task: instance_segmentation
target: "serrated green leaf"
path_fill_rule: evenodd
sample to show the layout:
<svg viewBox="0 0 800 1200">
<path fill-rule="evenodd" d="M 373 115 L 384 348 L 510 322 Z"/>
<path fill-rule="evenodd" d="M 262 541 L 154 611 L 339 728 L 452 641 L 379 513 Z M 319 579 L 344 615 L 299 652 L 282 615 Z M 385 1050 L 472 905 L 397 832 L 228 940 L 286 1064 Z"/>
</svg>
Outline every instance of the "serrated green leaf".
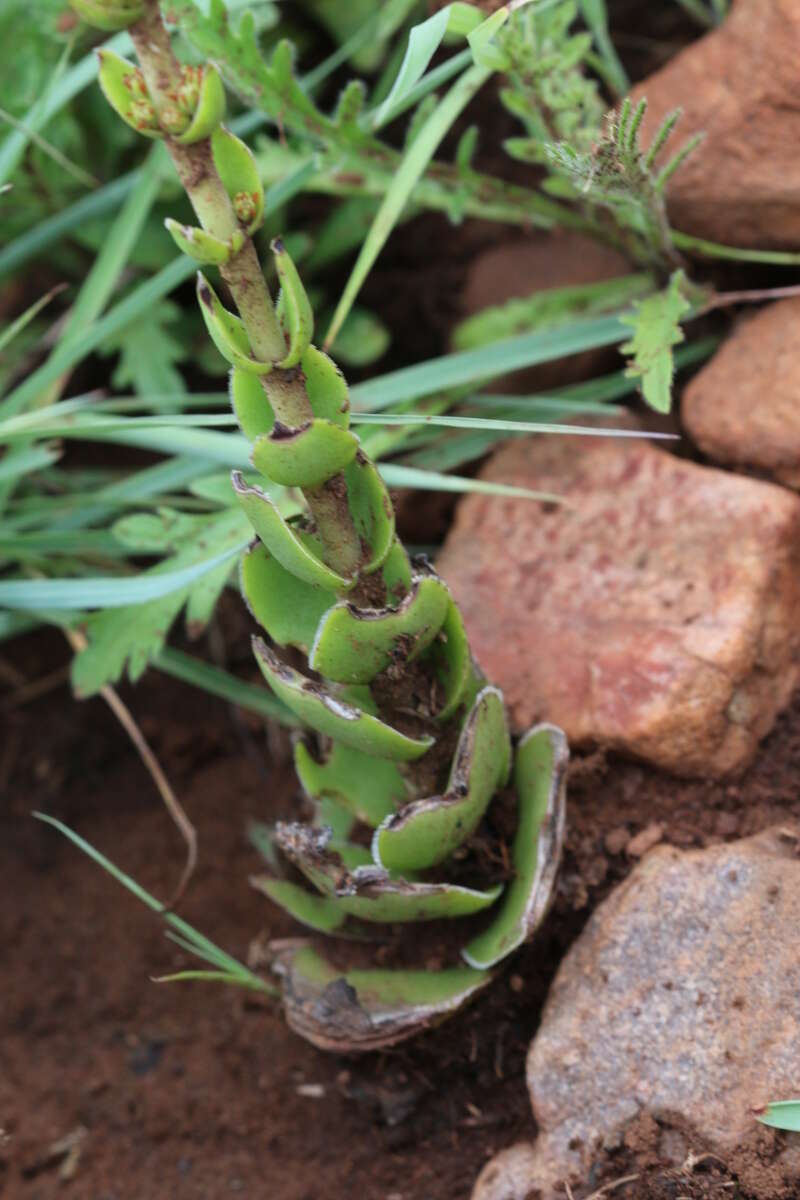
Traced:
<svg viewBox="0 0 800 1200">
<path fill-rule="evenodd" d="M 186 390 L 183 378 L 174 365 L 185 358 L 186 352 L 184 347 L 166 328 L 181 318 L 181 312 L 177 305 L 165 300 L 142 313 L 140 317 L 106 340 L 99 348 L 100 353 L 106 355 L 119 352 L 120 360 L 111 379 L 118 389 L 130 388 L 137 394 L 143 396 L 179 394 Z"/>
<path fill-rule="evenodd" d="M 87 648 L 78 654 L 73 662 L 72 679 L 76 692 L 82 696 L 92 695 L 106 684 L 116 682 L 127 666 L 128 676 L 135 681 L 163 647 L 171 625 L 185 604 L 189 622 L 202 625 L 207 620 L 233 567 L 230 558 L 205 573 L 195 582 L 148 603 L 106 610 L 89 619 L 87 630 L 89 641 Z M 161 562 L 146 574 L 153 576 L 191 566 L 212 556 L 239 548 L 247 538 L 249 527 L 245 516 L 237 509 L 228 509 L 212 520 L 203 519 L 191 534 L 183 520 L 174 520 L 172 536 L 179 547 L 177 553 Z M 134 530 L 143 539 L 156 538 L 156 531 L 152 524 L 146 529 L 140 523 Z"/>
<path fill-rule="evenodd" d="M 620 347 L 622 352 L 634 356 L 625 373 L 631 377 L 640 377 L 643 397 L 650 407 L 662 413 L 669 413 L 671 404 L 671 389 L 674 370 L 673 347 L 685 340 L 680 321 L 692 308 L 683 291 L 686 280 L 683 270 L 673 272 L 668 286 L 662 291 L 636 304 L 634 313 L 619 318 L 634 329 L 634 336 Z"/>
</svg>

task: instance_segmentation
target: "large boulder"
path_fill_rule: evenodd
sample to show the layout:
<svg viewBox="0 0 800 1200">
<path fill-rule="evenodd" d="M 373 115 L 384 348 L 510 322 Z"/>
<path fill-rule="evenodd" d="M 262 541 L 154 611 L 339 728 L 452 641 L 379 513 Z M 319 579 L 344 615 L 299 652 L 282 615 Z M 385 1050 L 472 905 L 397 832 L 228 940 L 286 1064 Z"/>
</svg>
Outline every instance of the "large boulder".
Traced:
<svg viewBox="0 0 800 1200">
<path fill-rule="evenodd" d="M 547 507 L 528 500 L 472 495 L 463 500 L 437 566 L 460 604 L 476 657 L 490 678 L 503 688 L 517 732 L 542 719 L 562 725 L 574 746 L 609 746 L 684 775 L 719 776 L 742 770 L 790 697 L 800 672 L 800 498 L 774 485 L 700 466 L 657 450 L 643 440 L 556 436 L 511 441 L 492 458 L 481 478 L 556 493 L 568 503 Z"/>
<path fill-rule="evenodd" d="M 667 846 L 653 850 L 595 913 L 561 965 L 528 1057 L 527 1080 L 539 1136 L 534 1146 L 521 1145 L 503 1153 L 484 1170 L 475 1191 L 474 1200 L 524 1200 L 526 1196 L 563 1197 L 563 1180 L 583 1183 L 608 1150 L 623 1145 L 627 1131 L 646 1117 L 660 1135 L 660 1158 L 679 1162 L 700 1145 L 728 1161 L 748 1195 L 770 1200 L 800 1196 L 799 1156 L 775 1138 L 756 1163 L 751 1148 L 760 1135 L 753 1111 L 772 1100 L 796 1096 L 800 1069 L 800 968 L 795 940 L 800 896 L 799 832 L 780 828 L 740 841 L 686 853 Z"/>
<path fill-rule="evenodd" d="M 796 0 L 736 0 L 732 13 L 719 29 L 701 38 L 633 90 L 634 101 L 646 96 L 649 105 L 642 131 L 645 145 L 666 115 L 679 105 L 684 112 L 667 153 L 697 131 L 707 134 L 702 145 L 677 172 L 668 185 L 669 210 L 673 223 L 681 230 L 714 241 L 749 247 L 800 246 L 800 159 L 795 150 L 800 141 L 800 90 L 797 85 L 797 63 L 800 56 L 800 6 Z"/>
<path fill-rule="evenodd" d="M 714 356 L 691 381 L 682 396 L 681 415 L 686 430 L 701 449 L 718 462 L 758 468 L 791 487 L 800 488 L 800 298 L 790 298 L 771 303 L 755 315 L 741 321 Z"/>
</svg>

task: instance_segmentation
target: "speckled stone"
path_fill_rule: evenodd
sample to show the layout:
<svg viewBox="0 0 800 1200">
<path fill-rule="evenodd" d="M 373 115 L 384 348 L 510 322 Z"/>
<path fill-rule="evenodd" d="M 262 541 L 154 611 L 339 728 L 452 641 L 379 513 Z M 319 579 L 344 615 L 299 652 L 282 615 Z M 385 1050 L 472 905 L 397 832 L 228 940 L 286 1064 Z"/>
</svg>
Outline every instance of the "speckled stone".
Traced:
<svg viewBox="0 0 800 1200">
<path fill-rule="evenodd" d="M 773 829 L 749 839 L 688 853 L 667 846 L 655 849 L 596 911 L 560 967 L 527 1060 L 527 1081 L 539 1135 L 536 1143 L 511 1148 L 486 1167 L 476 1186 L 473 1200 L 521 1200 L 538 1187 L 544 1200 L 559 1194 L 564 1180 L 583 1182 L 605 1146 L 618 1145 L 631 1123 L 644 1115 L 667 1126 L 677 1117 L 723 1158 L 735 1155 L 745 1140 L 758 1133 L 752 1110 L 772 1100 L 796 1095 L 800 1069 L 800 957 L 797 952 L 797 913 L 800 909 L 800 867 L 797 832 Z M 769 1193 L 756 1177 L 746 1185 L 764 1200 L 800 1195 L 800 1160 L 783 1154 L 769 1176 Z"/>
</svg>

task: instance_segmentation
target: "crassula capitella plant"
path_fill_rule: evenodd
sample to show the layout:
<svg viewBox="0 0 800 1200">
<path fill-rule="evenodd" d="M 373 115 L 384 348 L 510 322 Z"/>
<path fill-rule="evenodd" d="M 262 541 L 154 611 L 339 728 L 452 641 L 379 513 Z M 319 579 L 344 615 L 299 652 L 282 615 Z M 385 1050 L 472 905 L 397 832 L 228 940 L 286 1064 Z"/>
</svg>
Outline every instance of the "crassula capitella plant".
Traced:
<svg viewBox="0 0 800 1200">
<path fill-rule="evenodd" d="M 217 268 L 239 313 L 229 312 L 201 272 L 197 295 L 209 334 L 232 368 L 230 391 L 239 425 L 252 444 L 253 473 L 232 475 L 233 490 L 256 535 L 241 565 L 241 584 L 249 609 L 267 634 L 254 639 L 255 656 L 269 686 L 310 731 L 295 747 L 296 771 L 315 812 L 312 824 L 279 823 L 270 836 L 292 871 L 256 879 L 256 885 L 310 931 L 309 937 L 277 944 L 273 960 L 290 1026 L 319 1046 L 339 1050 L 369 1049 L 395 1043 L 456 1010 L 491 980 L 499 964 L 535 933 L 552 895 L 563 835 L 566 743 L 560 729 L 544 724 L 529 731 L 512 751 L 502 694 L 487 682 L 471 656 L 462 618 L 447 588 L 424 559 L 410 559 L 396 535 L 392 504 L 381 476 L 349 427 L 348 388 L 334 362 L 313 344 L 313 314 L 297 272 L 281 241 L 271 243 L 282 292 L 274 306 L 252 238 L 263 220 L 264 191 L 250 149 L 222 125 L 226 96 L 216 67 L 184 67 L 176 58 L 155 0 L 72 0 L 81 16 L 103 29 L 129 29 L 139 67 L 101 50 L 100 85 L 121 118 L 149 138 L 163 138 L 199 221 L 197 228 L 166 222 L 178 247 L 204 266 Z M 514 818 L 506 862 L 487 879 L 475 848 L 494 801 Z M 419 921 L 458 931 L 452 963 L 413 965 Z M 270 497 L 270 484 L 301 490 L 305 516 L 288 522 Z M 272 69 L 291 81 L 289 44 L 277 47 Z M 392 950 L 402 943 L 401 966 L 391 966 Z"/>
</svg>

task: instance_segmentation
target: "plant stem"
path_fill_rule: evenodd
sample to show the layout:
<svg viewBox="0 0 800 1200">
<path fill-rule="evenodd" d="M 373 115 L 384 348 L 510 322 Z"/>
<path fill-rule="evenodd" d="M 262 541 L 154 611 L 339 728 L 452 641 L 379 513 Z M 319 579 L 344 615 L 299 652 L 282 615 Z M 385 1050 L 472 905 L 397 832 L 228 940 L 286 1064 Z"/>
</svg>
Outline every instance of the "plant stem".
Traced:
<svg viewBox="0 0 800 1200">
<path fill-rule="evenodd" d="M 239 252 L 219 269 L 243 321 L 255 358 L 275 362 L 286 354 L 286 344 L 253 242 L 248 236 Z M 167 135 L 165 145 L 202 227 L 226 242 L 241 227 L 228 194 L 215 167 L 209 138 L 185 146 Z M 363 554 L 349 508 L 346 482 L 340 475 L 317 488 L 307 490 L 304 494 L 322 542 L 325 559 L 333 569 L 347 576 L 356 570 Z M 156 0 L 147 0 L 141 19 L 129 30 L 148 89 L 158 111 L 173 102 L 170 93 L 174 94 L 181 82 L 181 67 L 175 56 Z M 289 370 L 274 368 L 261 382 L 277 420 L 290 427 L 302 426 L 313 418 L 301 371 L 297 368 Z"/>
</svg>

